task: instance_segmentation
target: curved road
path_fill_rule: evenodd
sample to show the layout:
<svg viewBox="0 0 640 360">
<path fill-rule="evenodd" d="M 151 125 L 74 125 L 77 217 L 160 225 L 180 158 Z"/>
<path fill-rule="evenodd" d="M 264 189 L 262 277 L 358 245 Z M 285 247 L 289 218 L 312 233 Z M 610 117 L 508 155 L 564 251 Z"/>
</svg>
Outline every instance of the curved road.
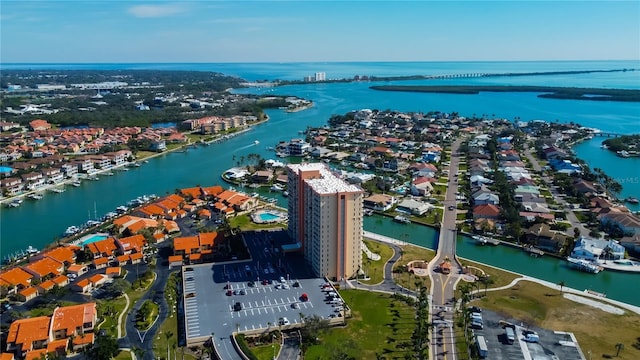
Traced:
<svg viewBox="0 0 640 360">
<path fill-rule="evenodd" d="M 168 316 L 169 310 L 164 294 L 164 289 L 170 272 L 167 266 L 161 265 L 161 259 L 157 255 L 157 265 L 155 269 L 156 278 L 147 291 L 141 298 L 136 301 L 127 313 L 125 323 L 125 335 L 118 340 L 119 348 L 126 348 L 133 349 L 137 347 L 141 349 L 143 354 L 139 359 L 148 360 L 154 360 L 153 347 L 153 341 L 160 326 Z M 139 309 L 146 300 L 151 300 L 159 305 L 159 316 L 148 331 L 140 332 L 135 328 L 135 315 Z M 178 334 L 173 335 L 178 337 Z"/>
</svg>

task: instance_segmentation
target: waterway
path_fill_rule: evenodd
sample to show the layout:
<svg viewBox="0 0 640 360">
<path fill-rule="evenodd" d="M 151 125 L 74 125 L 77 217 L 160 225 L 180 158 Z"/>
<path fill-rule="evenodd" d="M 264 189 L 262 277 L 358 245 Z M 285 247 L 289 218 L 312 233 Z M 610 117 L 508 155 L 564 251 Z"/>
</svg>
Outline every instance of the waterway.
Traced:
<svg viewBox="0 0 640 360">
<path fill-rule="evenodd" d="M 0 208 L 0 258 L 31 245 L 41 248 L 55 240 L 68 226 L 82 224 L 91 218 L 98 217 L 143 194 L 166 195 L 178 188 L 222 183 L 219 175 L 249 153 L 257 153 L 266 158 L 274 158 L 274 154 L 264 148 L 298 136 L 308 126 L 323 126 L 332 114 L 342 114 L 351 110 L 364 108 L 406 111 L 455 111 L 468 116 L 485 114 L 502 118 L 527 120 L 542 119 L 550 121 L 574 122 L 612 132 L 631 133 L 637 130 L 640 123 L 640 104 L 587 101 L 540 99 L 533 94 L 519 93 L 482 93 L 478 95 L 422 94 L 382 92 L 370 90 L 371 83 L 354 83 L 297 85 L 267 89 L 243 89 L 236 92 L 293 95 L 313 100 L 314 108 L 292 114 L 277 110 L 268 111 L 269 121 L 226 141 L 192 149 L 182 153 L 169 153 L 153 159 L 139 167 L 125 172 L 116 172 L 114 176 L 101 176 L 99 181 L 86 181 L 78 188 L 68 186 L 66 192 L 60 194 L 48 192 L 43 200 L 35 201 L 26 200 L 19 208 Z M 558 261 L 546 257 L 534 259 L 516 250 L 505 247 L 477 247 L 459 239 L 458 255 L 556 283 L 562 281 L 576 289 L 587 288 L 606 293 L 609 297 L 640 306 L 640 284 L 634 275 L 608 272 L 592 275 L 567 269 Z M 584 86 L 639 88 L 638 72 L 589 75 L 576 75 L 545 78 L 546 85 Z M 410 230 L 407 241 L 431 248 L 436 248 L 437 232 L 432 229 L 408 225 L 400 229 L 398 224 L 382 219 L 380 224 L 375 218 L 367 218 L 364 229 L 392 236 Z M 559 70 L 572 68 L 568 63 L 540 63 L 536 68 L 519 63 L 455 63 L 448 69 L 437 69 L 441 73 L 481 68 L 487 72 L 510 71 L 516 68 L 526 71 Z M 519 77 L 511 78 L 452 80 L 447 83 L 472 84 L 494 82 L 515 85 L 526 85 L 540 83 L 544 77 Z M 379 75 L 410 75 L 429 71 L 417 72 L 415 65 L 403 67 L 403 72 Z M 603 64 L 586 63 L 572 69 L 604 69 Z M 354 65 L 349 70 L 354 73 L 377 75 L 374 68 L 356 70 Z M 617 165 L 624 170 L 619 176 L 633 178 L 634 174 L 629 167 Z M 295 68 L 292 72 L 298 74 L 314 67 L 307 63 L 303 69 Z M 601 149 L 591 150 L 587 148 L 586 153 L 604 154 Z M 610 68 L 631 67 L 624 64 L 612 63 Z M 605 172 L 610 173 L 610 164 L 606 162 L 601 167 Z M 264 68 L 253 72 L 257 77 L 268 71 Z M 221 71 L 210 63 L 208 68 L 199 70 Z M 329 72 L 325 63 L 317 70 Z M 243 77 L 244 66 L 235 69 Z M 268 76 L 260 76 L 252 79 L 268 79 Z M 629 194 L 638 197 L 637 189 Z M 185 65 L 184 70 L 193 69 Z"/>
</svg>

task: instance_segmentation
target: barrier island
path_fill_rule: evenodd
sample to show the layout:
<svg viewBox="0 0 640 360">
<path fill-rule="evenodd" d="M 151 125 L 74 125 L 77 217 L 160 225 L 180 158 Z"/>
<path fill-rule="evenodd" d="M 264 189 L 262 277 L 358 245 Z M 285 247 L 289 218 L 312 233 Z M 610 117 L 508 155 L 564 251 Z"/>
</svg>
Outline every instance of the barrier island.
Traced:
<svg viewBox="0 0 640 360">
<path fill-rule="evenodd" d="M 540 93 L 536 96 L 543 98 L 579 100 L 604 101 L 633 102 L 640 102 L 640 90 L 622 89 L 610 89 L 563 87 L 531 86 L 493 86 L 475 85 L 471 86 L 461 85 L 437 86 L 413 86 L 391 85 L 370 86 L 372 90 L 390 91 L 415 92 L 442 93 L 472 95 L 482 92 L 525 92 Z"/>
</svg>

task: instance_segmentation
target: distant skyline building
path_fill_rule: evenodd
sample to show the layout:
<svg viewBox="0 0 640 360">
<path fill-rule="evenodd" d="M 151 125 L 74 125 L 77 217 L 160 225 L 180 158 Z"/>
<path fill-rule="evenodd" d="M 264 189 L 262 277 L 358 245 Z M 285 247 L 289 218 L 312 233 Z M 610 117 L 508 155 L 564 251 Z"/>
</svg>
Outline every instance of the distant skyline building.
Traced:
<svg viewBox="0 0 640 360">
<path fill-rule="evenodd" d="M 315 75 L 315 81 L 325 81 L 326 79 L 326 73 L 324 72 L 316 72 Z"/>
<path fill-rule="evenodd" d="M 359 187 L 348 183 L 337 177 L 322 163 L 309 163 L 287 165 L 289 194 L 288 203 L 289 225 L 288 230 L 289 236 L 300 243 L 305 259 L 310 265 L 316 275 L 336 280 L 347 279 L 355 276 L 360 268 L 362 252 L 361 246 L 363 226 L 363 203 L 364 191 Z"/>
</svg>

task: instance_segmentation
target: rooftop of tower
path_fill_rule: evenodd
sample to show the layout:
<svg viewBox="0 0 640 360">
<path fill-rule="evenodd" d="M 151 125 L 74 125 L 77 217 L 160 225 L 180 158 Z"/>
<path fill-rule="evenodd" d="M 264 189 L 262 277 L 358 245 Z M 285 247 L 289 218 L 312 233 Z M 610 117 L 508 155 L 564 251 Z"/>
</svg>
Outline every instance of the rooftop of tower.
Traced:
<svg viewBox="0 0 640 360">
<path fill-rule="evenodd" d="M 291 164 L 287 166 L 296 173 L 307 171 L 317 170 L 321 173 L 321 178 L 304 180 L 316 191 L 321 194 L 327 194 L 341 192 L 360 192 L 363 190 L 355 185 L 350 184 L 337 177 L 329 170 L 325 164 L 321 163 L 304 163 L 300 164 Z"/>
</svg>

